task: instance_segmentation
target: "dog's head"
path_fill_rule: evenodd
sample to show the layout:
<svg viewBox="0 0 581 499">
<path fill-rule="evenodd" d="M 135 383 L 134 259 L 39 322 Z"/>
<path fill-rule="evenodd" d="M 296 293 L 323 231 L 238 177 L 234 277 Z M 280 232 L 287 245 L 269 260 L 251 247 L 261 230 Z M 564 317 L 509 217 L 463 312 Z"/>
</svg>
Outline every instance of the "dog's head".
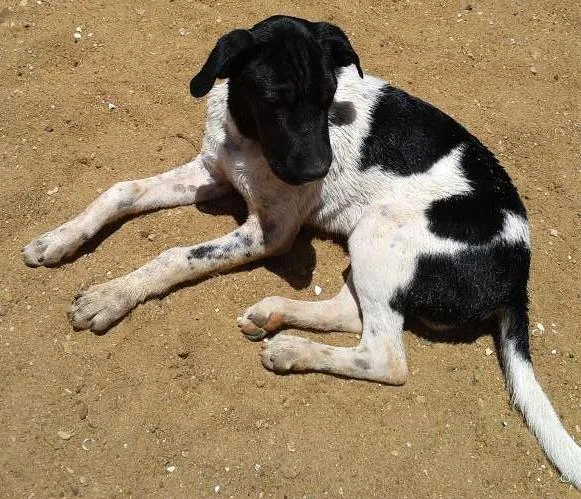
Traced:
<svg viewBox="0 0 581 499">
<path fill-rule="evenodd" d="M 220 38 L 200 72 L 191 80 L 190 91 L 193 96 L 202 97 L 208 93 L 218 78 L 229 78 L 228 107 L 240 133 L 259 143 L 272 171 L 284 182 L 296 185 L 323 178 L 330 168 L 332 157 L 328 127 L 328 112 L 337 87 L 336 68 L 355 64 L 360 76 L 363 76 L 358 57 L 345 34 L 336 26 L 323 22 L 315 23 L 292 17 L 274 16 L 257 24 L 249 30 L 235 30 Z"/>
</svg>

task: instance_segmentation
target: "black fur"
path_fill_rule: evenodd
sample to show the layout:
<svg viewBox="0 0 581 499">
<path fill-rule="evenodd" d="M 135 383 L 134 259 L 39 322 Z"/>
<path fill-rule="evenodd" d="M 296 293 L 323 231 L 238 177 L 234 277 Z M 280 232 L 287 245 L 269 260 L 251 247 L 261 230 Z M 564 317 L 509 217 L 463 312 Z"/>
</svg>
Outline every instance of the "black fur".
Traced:
<svg viewBox="0 0 581 499">
<path fill-rule="evenodd" d="M 478 322 L 489 317 L 502 308 L 526 308 L 527 302 L 526 286 L 529 274 L 530 250 L 522 245 L 494 244 L 490 245 L 473 246 L 453 256 L 445 255 L 425 255 L 420 257 L 412 282 L 403 289 L 399 289 L 391 301 L 391 306 L 406 317 L 421 317 L 435 323 L 449 325 L 456 327 Z M 519 335 L 516 339 L 517 350 L 526 358 L 530 360 L 527 328 L 515 330 Z"/>
<path fill-rule="evenodd" d="M 427 213 L 430 230 L 438 236 L 475 244 L 479 244 L 489 241 L 502 229 L 505 210 L 526 217 L 526 213 L 518 194 L 505 170 L 499 165 L 494 155 L 463 127 L 449 116 L 427 103 L 399 89 L 385 85 L 381 98 L 373 111 L 371 130 L 363 146 L 360 167 L 362 171 L 378 165 L 387 172 L 405 176 L 425 172 L 438 160 L 460 145 L 463 147 L 462 168 L 473 189 L 472 193 L 434 202 Z"/>
<path fill-rule="evenodd" d="M 192 79 L 190 86 L 191 94 L 199 98 L 207 93 L 217 77 L 229 77 L 228 108 L 241 134 L 259 143 L 272 171 L 284 182 L 295 185 L 323 178 L 330 168 L 332 157 L 328 128 L 330 107 L 336 90 L 337 83 L 335 70 L 355 63 L 362 78 L 363 76 L 358 57 L 345 34 L 337 27 L 327 23 L 314 23 L 301 19 L 284 16 L 274 16 L 259 23 L 249 30 L 236 30 L 220 39 L 199 74 Z"/>
</svg>

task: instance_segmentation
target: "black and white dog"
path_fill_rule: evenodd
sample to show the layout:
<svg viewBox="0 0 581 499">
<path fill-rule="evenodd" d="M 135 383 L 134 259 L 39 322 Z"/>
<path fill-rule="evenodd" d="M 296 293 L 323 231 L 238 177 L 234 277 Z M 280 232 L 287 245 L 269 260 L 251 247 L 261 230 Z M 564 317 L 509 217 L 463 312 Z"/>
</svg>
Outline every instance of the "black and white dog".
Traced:
<svg viewBox="0 0 581 499">
<path fill-rule="evenodd" d="M 189 204 L 217 197 L 231 189 L 239 190 L 249 206 L 248 220 L 235 231 L 211 242 L 169 249 L 150 262 L 127 275 L 81 291 L 71 306 L 70 319 L 76 328 L 104 331 L 149 297 L 163 295 L 179 284 L 288 250 L 303 223 L 347 238 L 352 270 L 345 286 L 333 300 L 304 302 L 270 296 L 249 309 L 237 320 L 241 330 L 253 341 L 286 326 L 362 333 L 360 344 L 352 348 L 334 347 L 292 336 L 277 335 L 265 344 L 261 358 L 265 367 L 278 372 L 317 371 L 393 384 L 405 383 L 408 371 L 402 338 L 404 317 L 416 316 L 434 328 L 457 327 L 495 315 L 499 320 L 502 363 L 509 391 L 550 460 L 570 482 L 581 489 L 581 450 L 567 433 L 533 374 L 528 339 L 527 289 L 530 255 L 529 231 L 525 209 L 511 181 L 492 153 L 457 122 L 428 104 L 361 71 L 359 59 L 344 33 L 336 26 L 276 15 L 247 30 L 235 30 L 221 38 L 189 88 L 196 98 L 209 94 L 206 130 L 201 152 L 193 161 L 159 176 L 115 184 L 77 217 L 31 242 L 23 251 L 28 266 L 56 265 L 72 254 L 107 223 L 148 210 Z M 218 77 L 230 81 L 213 87 Z"/>
</svg>

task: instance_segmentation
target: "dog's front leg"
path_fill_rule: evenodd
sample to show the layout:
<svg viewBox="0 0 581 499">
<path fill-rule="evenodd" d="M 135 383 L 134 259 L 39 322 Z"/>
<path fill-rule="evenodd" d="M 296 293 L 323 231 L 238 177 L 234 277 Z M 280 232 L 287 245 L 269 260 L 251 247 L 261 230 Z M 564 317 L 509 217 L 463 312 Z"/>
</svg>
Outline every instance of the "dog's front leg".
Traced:
<svg viewBox="0 0 581 499">
<path fill-rule="evenodd" d="M 224 271 L 281 251 L 291 242 L 296 232 L 294 228 L 285 229 L 282 225 L 259 219 L 257 215 L 251 215 L 245 223 L 232 233 L 212 241 L 188 247 L 178 247 L 167 250 L 142 267 L 126 275 L 102 284 L 96 285 L 80 292 L 75 299 L 69 313 L 69 317 L 74 327 L 80 329 L 90 329 L 94 331 L 103 331 L 108 329 L 138 304 L 154 296 L 162 296 L 181 283 L 196 280 L 212 274 Z"/>
<path fill-rule="evenodd" d="M 202 153 L 189 163 L 159 175 L 138 180 L 118 182 L 98 197 L 81 213 L 64 224 L 46 233 L 29 243 L 23 250 L 23 256 L 27 265 L 35 267 L 41 265 L 48 266 L 55 265 L 70 257 L 86 242 L 105 226 L 121 219 L 151 210 L 191 204 L 215 198 L 230 190 L 231 186 L 214 166 L 212 157 Z"/>
</svg>

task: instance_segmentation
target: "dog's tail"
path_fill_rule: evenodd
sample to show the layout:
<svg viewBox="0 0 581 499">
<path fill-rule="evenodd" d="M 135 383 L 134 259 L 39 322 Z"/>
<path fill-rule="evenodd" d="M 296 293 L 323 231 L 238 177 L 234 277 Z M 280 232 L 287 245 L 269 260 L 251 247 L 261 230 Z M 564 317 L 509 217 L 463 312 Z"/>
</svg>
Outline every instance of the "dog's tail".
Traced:
<svg viewBox="0 0 581 499">
<path fill-rule="evenodd" d="M 528 319 L 526 301 L 522 305 L 504 309 L 499 313 L 501 334 L 500 338 L 501 360 L 508 390 L 511 394 L 514 405 L 518 407 L 548 458 L 566 479 L 581 491 L 581 449 L 567 432 L 561 423 L 551 403 L 536 379 L 533 371 L 528 342 Z"/>
</svg>

